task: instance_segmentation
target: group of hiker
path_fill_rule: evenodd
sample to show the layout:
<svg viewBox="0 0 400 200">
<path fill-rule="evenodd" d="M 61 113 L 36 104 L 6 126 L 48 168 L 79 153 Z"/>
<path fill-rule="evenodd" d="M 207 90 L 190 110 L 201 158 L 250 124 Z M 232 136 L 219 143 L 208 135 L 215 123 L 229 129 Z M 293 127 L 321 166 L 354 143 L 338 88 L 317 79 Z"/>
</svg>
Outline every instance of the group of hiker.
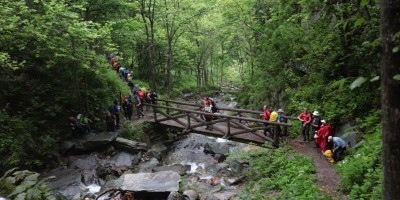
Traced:
<svg viewBox="0 0 400 200">
<path fill-rule="evenodd" d="M 275 110 L 271 110 L 267 107 L 269 106 L 264 105 L 263 108 L 263 113 L 259 115 L 265 120 L 271 122 L 276 122 L 281 123 L 286 122 L 286 120 L 283 116 L 284 112 L 281 108 L 276 111 Z M 270 126 L 267 124 L 265 124 L 264 133 L 264 135 L 267 135 L 272 133 L 274 127 Z M 275 126 L 277 129 L 277 133 L 280 134 L 281 132 L 281 127 L 279 126 Z"/>
<path fill-rule="evenodd" d="M 134 110 L 135 107 L 138 119 L 145 116 L 143 108 L 145 103 L 157 104 L 158 94 L 151 88 L 149 92 L 143 87 L 139 87 L 134 84 L 133 73 L 132 71 L 122 66 L 118 61 L 113 52 L 107 55 L 107 58 L 112 68 L 116 70 L 120 78 L 126 82 L 130 88 L 131 94 L 126 95 L 123 97 L 122 108 L 123 113 L 126 120 L 131 121 Z M 113 106 L 109 108 L 106 118 L 107 126 L 107 131 L 114 131 L 119 129 L 120 116 L 121 108 L 117 101 L 115 101 Z"/>
<path fill-rule="evenodd" d="M 113 105 L 109 106 L 105 114 L 106 130 L 113 132 L 117 131 L 120 127 L 121 115 L 122 110 L 125 119 L 131 121 L 134 110 L 135 107 L 138 118 L 144 117 L 145 116 L 143 108 L 145 102 L 153 104 L 157 104 L 158 95 L 152 88 L 148 93 L 144 87 L 141 88 L 134 85 L 133 71 L 123 67 L 116 57 L 114 53 L 110 53 L 105 55 L 112 68 L 116 71 L 119 77 L 127 83 L 130 88 L 131 94 L 126 95 L 123 97 L 122 108 L 117 101 L 113 101 Z M 72 116 L 68 118 L 70 128 L 72 135 L 72 137 L 76 138 L 82 136 L 82 135 L 91 133 L 91 129 L 90 124 L 94 122 L 88 118 L 88 114 L 84 112 L 74 117 Z"/>
<path fill-rule="evenodd" d="M 111 66 L 117 73 L 121 79 L 122 79 L 129 84 L 129 83 L 133 83 L 134 78 L 133 71 L 128 69 L 127 67 L 123 67 L 119 61 L 118 60 L 114 53 L 109 53 L 106 57 Z"/>
<path fill-rule="evenodd" d="M 72 135 L 72 137 L 77 138 L 83 135 L 86 135 L 91 133 L 91 128 L 90 124 L 94 122 L 90 119 L 89 118 L 86 112 L 82 112 L 84 113 L 79 113 L 76 117 L 70 116 L 69 119 L 69 125 Z"/>
<path fill-rule="evenodd" d="M 330 163 L 332 163 L 340 161 L 343 153 L 347 149 L 347 144 L 344 140 L 339 137 L 335 137 L 331 126 L 326 119 L 321 119 L 319 112 L 314 110 L 311 115 L 305 107 L 303 111 L 297 118 L 301 121 L 302 129 L 303 142 L 310 142 L 311 138 L 309 132 L 311 126 L 311 132 L 315 143 L 315 147 L 321 149 L 321 153 L 325 155 Z"/>
</svg>

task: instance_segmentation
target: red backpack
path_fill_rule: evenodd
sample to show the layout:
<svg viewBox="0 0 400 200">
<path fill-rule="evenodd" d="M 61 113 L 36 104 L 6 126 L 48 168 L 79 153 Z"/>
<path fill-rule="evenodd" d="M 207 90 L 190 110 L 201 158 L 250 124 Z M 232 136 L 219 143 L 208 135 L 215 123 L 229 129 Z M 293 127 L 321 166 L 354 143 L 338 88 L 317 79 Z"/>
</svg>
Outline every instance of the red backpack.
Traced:
<svg viewBox="0 0 400 200">
<path fill-rule="evenodd" d="M 145 99 L 145 95 L 143 91 L 139 90 L 138 92 L 137 90 L 137 95 L 140 97 L 138 98 Z"/>
</svg>

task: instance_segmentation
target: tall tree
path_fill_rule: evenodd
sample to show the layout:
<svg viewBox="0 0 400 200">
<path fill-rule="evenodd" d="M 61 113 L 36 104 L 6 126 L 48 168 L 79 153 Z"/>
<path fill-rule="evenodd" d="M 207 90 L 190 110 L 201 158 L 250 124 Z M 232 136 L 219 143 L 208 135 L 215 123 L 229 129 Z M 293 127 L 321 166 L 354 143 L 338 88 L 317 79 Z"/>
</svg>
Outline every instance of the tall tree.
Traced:
<svg viewBox="0 0 400 200">
<path fill-rule="evenodd" d="M 400 133 L 398 127 L 400 127 L 400 77 L 400 54 L 399 50 L 400 46 L 400 0 L 382 0 L 381 5 L 381 35 L 383 52 L 382 55 L 381 78 L 382 95 L 381 98 L 382 107 L 383 139 L 384 173 L 384 199 L 400 199 Z"/>
</svg>

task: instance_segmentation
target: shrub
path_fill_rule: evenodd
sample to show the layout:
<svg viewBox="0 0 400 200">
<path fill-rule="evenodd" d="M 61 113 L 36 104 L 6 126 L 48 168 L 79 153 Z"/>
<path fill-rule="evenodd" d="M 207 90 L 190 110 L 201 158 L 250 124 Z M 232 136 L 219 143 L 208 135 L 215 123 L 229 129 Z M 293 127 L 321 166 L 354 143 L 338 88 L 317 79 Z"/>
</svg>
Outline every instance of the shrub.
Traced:
<svg viewBox="0 0 400 200">
<path fill-rule="evenodd" d="M 140 140 L 140 136 L 143 135 L 143 127 L 141 123 L 133 123 L 127 120 L 123 120 L 121 124 L 121 128 L 120 133 L 122 137 L 127 139 L 135 141 L 139 141 Z"/>
<path fill-rule="evenodd" d="M 228 162 L 235 160 L 239 160 L 242 162 L 249 162 L 250 168 L 245 174 L 253 179 L 245 184 L 245 190 L 239 197 L 239 199 L 266 199 L 267 194 L 268 198 L 285 199 L 327 199 L 320 192 L 319 188 L 315 184 L 315 169 L 310 158 L 301 155 L 297 153 L 285 146 L 278 149 L 269 151 L 261 150 L 255 150 L 250 152 L 234 154 L 228 157 Z"/>
</svg>

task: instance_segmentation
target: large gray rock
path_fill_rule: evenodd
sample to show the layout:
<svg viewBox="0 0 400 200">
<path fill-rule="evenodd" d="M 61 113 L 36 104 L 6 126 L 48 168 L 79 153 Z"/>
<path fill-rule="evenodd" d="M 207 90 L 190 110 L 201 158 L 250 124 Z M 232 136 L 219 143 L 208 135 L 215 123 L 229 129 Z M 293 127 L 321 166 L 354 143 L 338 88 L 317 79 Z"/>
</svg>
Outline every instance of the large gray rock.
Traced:
<svg viewBox="0 0 400 200">
<path fill-rule="evenodd" d="M 60 148 L 61 153 L 65 153 L 63 154 L 70 153 L 75 154 L 87 152 L 99 149 L 101 146 L 101 148 L 105 148 L 107 144 L 109 144 L 113 142 L 117 137 L 118 133 L 114 132 L 107 132 L 103 133 L 97 133 L 99 134 L 92 133 L 88 135 L 82 137 L 82 138 L 75 140 L 64 141 L 61 145 L 61 150 Z"/>
<path fill-rule="evenodd" d="M 81 172 L 73 169 L 66 169 L 61 167 L 53 170 L 49 172 L 42 174 L 41 177 L 43 178 L 51 176 L 55 176 L 55 178 L 54 179 L 50 179 L 47 184 L 47 187 L 51 189 L 56 190 L 59 192 L 68 199 L 72 199 L 76 195 L 81 193 L 81 191 L 85 190 L 85 185 L 81 182 L 82 176 Z"/>
<path fill-rule="evenodd" d="M 168 171 L 172 171 L 176 172 L 180 175 L 182 176 L 186 174 L 187 171 L 190 171 L 191 166 L 190 165 L 174 164 L 175 165 L 165 166 L 158 166 L 154 168 L 153 167 L 153 172 Z"/>
<path fill-rule="evenodd" d="M 73 157 L 69 158 L 71 159 L 71 162 L 68 168 L 73 169 L 78 169 L 87 170 L 96 169 L 98 162 L 96 156 L 93 154 L 89 154 L 91 155 L 85 155 Z"/>
<path fill-rule="evenodd" d="M 149 161 L 141 163 L 139 168 L 138 171 L 138 172 L 143 173 L 147 172 L 151 172 L 155 171 L 152 169 L 156 168 L 156 167 L 161 165 L 159 161 L 155 158 L 151 158 Z"/>
<path fill-rule="evenodd" d="M 129 154 L 130 153 L 121 152 L 117 154 L 110 159 L 110 164 L 115 166 L 116 167 L 130 167 L 137 164 L 139 162 L 139 158 L 135 155 Z"/>
<path fill-rule="evenodd" d="M 151 146 L 151 152 L 153 156 L 154 157 L 160 160 L 164 154 L 165 155 L 167 153 L 168 149 L 163 143 L 158 143 Z"/>
<path fill-rule="evenodd" d="M 119 188 L 123 190 L 135 191 L 158 192 L 173 192 L 179 190 L 179 182 L 182 180 L 178 173 L 170 171 L 164 171 L 162 172 L 150 173 L 128 174 L 124 174 L 118 179 L 122 180 Z"/>
<path fill-rule="evenodd" d="M 134 141 L 133 141 L 119 137 L 118 137 L 113 143 L 115 147 L 116 148 L 123 151 L 130 153 L 135 154 L 139 152 L 143 152 L 148 150 L 148 147 L 146 143 L 142 143 Z"/>
<path fill-rule="evenodd" d="M 182 193 L 190 200 L 197 200 L 199 199 L 199 195 L 196 191 L 192 190 L 186 190 Z"/>
<path fill-rule="evenodd" d="M 182 193 L 176 192 L 172 192 L 168 195 L 167 200 L 182 200 L 184 199 L 184 195 L 180 194 Z"/>
<path fill-rule="evenodd" d="M 226 156 L 229 152 L 229 146 L 225 143 L 207 143 L 205 144 L 204 145 L 204 152 L 213 155 L 218 154 Z"/>
</svg>

